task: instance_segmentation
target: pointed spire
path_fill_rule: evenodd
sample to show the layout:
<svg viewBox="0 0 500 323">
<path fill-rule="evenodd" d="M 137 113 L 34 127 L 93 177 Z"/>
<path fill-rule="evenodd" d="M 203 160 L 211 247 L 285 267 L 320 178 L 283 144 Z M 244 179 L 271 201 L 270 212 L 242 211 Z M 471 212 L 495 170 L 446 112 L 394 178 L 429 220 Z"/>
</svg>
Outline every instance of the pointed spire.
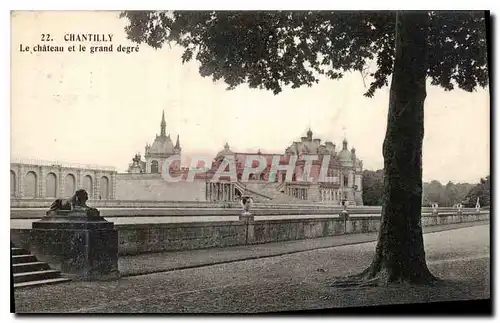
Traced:
<svg viewBox="0 0 500 323">
<path fill-rule="evenodd" d="M 177 134 L 177 140 L 176 141 L 175 148 L 180 148 L 179 134 L 178 136 Z"/>
<path fill-rule="evenodd" d="M 161 130 L 161 136 L 166 136 L 166 124 L 164 110 L 162 112 Z"/>
</svg>

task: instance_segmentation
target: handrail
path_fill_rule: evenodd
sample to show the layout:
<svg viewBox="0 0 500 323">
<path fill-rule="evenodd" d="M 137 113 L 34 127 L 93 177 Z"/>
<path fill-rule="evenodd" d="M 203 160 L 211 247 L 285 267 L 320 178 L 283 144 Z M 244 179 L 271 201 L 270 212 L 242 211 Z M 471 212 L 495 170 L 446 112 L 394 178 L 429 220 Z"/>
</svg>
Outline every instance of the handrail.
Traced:
<svg viewBox="0 0 500 323">
<path fill-rule="evenodd" d="M 239 180 L 235 183 L 239 184 L 239 187 L 237 187 L 241 190 L 242 189 L 245 191 L 243 192 L 248 192 L 255 195 L 265 198 L 269 200 L 272 200 L 273 198 L 263 194 L 255 191 L 251 189 L 240 181 Z"/>
<path fill-rule="evenodd" d="M 281 187 L 282 189 L 285 184 L 285 182 L 281 182 L 276 188 L 277 191 L 281 191 Z"/>
</svg>

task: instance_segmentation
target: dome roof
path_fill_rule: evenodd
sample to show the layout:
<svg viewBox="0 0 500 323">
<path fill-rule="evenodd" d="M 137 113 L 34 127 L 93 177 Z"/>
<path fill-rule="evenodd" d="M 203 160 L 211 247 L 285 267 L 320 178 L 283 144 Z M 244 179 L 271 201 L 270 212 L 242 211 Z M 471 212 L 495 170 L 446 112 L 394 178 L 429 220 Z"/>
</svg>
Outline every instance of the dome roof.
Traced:
<svg viewBox="0 0 500 323">
<path fill-rule="evenodd" d="M 345 137 L 342 143 L 342 149 L 337 155 L 338 159 L 343 166 L 348 166 L 346 167 L 353 166 L 353 163 L 352 152 L 349 151 L 347 147 L 348 145 L 347 139 Z"/>
<path fill-rule="evenodd" d="M 157 136 L 152 144 L 149 149 L 149 153 L 158 154 L 169 154 L 173 153 L 174 145 L 172 141 L 169 136 Z"/>
<path fill-rule="evenodd" d="M 229 146 L 227 142 L 224 147 L 224 150 L 222 150 L 217 154 L 216 158 L 220 158 L 223 157 L 230 155 L 234 155 L 234 152 L 229 149 Z"/>
<path fill-rule="evenodd" d="M 347 161 L 351 161 L 352 163 L 352 157 L 351 152 L 350 152 L 347 150 L 342 150 L 338 153 L 337 157 L 338 156 L 339 161 L 343 162 Z"/>
<path fill-rule="evenodd" d="M 337 156 L 340 163 L 344 166 L 351 166 L 353 165 L 352 156 L 351 152 L 349 150 L 345 149 L 344 151 L 344 149 L 340 151 Z"/>
</svg>

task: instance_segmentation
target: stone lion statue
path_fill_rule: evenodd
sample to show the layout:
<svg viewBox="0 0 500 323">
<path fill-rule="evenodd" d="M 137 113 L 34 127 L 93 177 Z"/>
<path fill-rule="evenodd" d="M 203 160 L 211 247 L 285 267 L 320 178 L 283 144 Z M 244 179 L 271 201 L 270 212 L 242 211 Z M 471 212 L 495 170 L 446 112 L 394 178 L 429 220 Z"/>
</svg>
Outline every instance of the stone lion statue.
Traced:
<svg viewBox="0 0 500 323">
<path fill-rule="evenodd" d="M 51 205 L 49 211 L 66 210 L 70 211 L 76 209 L 85 209 L 90 208 L 85 204 L 88 200 L 88 193 L 83 189 L 78 189 L 75 193 L 70 199 L 56 199 Z"/>
</svg>

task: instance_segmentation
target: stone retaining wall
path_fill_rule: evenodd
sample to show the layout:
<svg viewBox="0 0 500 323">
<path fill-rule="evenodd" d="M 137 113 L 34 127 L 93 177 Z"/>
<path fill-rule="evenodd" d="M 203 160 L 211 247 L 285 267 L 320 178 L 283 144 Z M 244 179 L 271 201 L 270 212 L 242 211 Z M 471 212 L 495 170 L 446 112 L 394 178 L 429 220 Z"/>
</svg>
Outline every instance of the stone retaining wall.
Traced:
<svg viewBox="0 0 500 323">
<path fill-rule="evenodd" d="M 129 255 L 156 252 L 169 251 L 188 250 L 242 245 L 317 238 L 347 234 L 375 232 L 380 229 L 380 216 L 356 216 L 345 221 L 339 217 L 250 221 L 229 221 L 186 223 L 127 224 L 121 225 L 116 225 L 118 232 L 119 255 Z M 452 213 L 445 213 L 437 215 L 422 215 L 422 226 L 429 226 L 489 220 L 489 212 L 463 212 L 462 214 Z M 29 229 L 11 229 L 11 241 L 15 244 L 29 250 Z"/>
</svg>

